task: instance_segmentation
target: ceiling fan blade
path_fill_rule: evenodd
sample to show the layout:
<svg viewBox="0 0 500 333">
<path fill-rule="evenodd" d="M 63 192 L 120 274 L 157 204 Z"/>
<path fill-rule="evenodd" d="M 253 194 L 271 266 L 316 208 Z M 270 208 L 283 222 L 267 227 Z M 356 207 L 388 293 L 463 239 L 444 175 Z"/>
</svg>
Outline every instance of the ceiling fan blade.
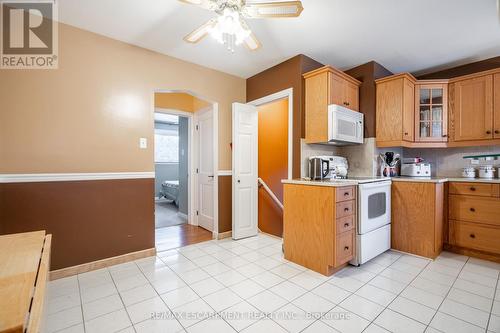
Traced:
<svg viewBox="0 0 500 333">
<path fill-rule="evenodd" d="M 252 51 L 254 51 L 260 48 L 261 46 L 261 44 L 252 31 L 247 38 L 244 41 L 245 46 Z"/>
<path fill-rule="evenodd" d="M 303 7 L 301 1 L 285 1 L 283 2 L 255 3 L 246 3 L 244 10 L 246 16 L 250 18 L 266 18 L 289 17 L 298 17 L 301 13 L 303 11 Z"/>
<path fill-rule="evenodd" d="M 186 36 L 184 38 L 185 41 L 191 43 L 196 43 L 206 36 L 209 32 L 212 27 L 216 24 L 216 20 L 215 19 L 211 19 Z"/>
<path fill-rule="evenodd" d="M 212 10 L 214 9 L 214 4 L 212 1 L 208 0 L 178 0 L 181 2 L 188 4 L 195 5 L 201 7 L 205 9 Z"/>
</svg>

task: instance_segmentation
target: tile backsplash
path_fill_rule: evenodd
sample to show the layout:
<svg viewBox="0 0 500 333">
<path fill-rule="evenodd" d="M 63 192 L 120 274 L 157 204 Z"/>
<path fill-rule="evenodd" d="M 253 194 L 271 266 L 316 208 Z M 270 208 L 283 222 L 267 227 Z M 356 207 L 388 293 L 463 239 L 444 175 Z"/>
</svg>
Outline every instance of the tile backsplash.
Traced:
<svg viewBox="0 0 500 333">
<path fill-rule="evenodd" d="M 424 149 L 404 148 L 403 153 L 404 157 L 422 157 L 427 162 L 431 164 L 432 172 L 432 176 L 445 177 L 461 177 L 462 168 L 472 165 L 469 159 L 464 159 L 463 156 L 471 155 L 492 154 L 500 154 L 500 146 L 496 146 L 470 147 L 461 147 L 441 149 Z M 480 160 L 480 165 L 491 165 L 500 166 L 500 161 L 488 161 Z"/>
<path fill-rule="evenodd" d="M 491 154 L 495 153 L 500 155 L 500 146 L 468 147 L 464 147 L 433 149 L 429 148 L 421 149 L 396 147 L 386 148 L 377 148 L 375 138 L 366 138 L 363 145 L 337 146 L 311 144 L 305 144 L 304 140 L 301 141 L 302 154 L 301 177 L 308 176 L 308 160 L 310 156 L 317 155 L 337 155 L 347 157 L 349 165 L 349 176 L 380 176 L 380 170 L 381 162 L 379 154 L 389 151 L 400 154 L 401 158 L 406 157 L 422 157 L 427 162 L 431 164 L 432 176 L 445 177 L 461 177 L 462 168 L 472 165 L 469 159 L 463 159 L 463 156 L 472 155 Z M 496 161 L 487 161 L 481 160 L 479 165 L 491 165 L 500 166 L 500 160 Z"/>
<path fill-rule="evenodd" d="M 309 157 L 313 156 L 322 155 L 337 155 L 344 156 L 340 154 L 340 148 L 336 146 L 332 145 L 314 144 L 306 144 L 304 139 L 301 139 L 301 161 L 302 159 L 301 168 L 301 177 L 308 177 L 309 173 L 308 169 L 309 167 Z"/>
</svg>

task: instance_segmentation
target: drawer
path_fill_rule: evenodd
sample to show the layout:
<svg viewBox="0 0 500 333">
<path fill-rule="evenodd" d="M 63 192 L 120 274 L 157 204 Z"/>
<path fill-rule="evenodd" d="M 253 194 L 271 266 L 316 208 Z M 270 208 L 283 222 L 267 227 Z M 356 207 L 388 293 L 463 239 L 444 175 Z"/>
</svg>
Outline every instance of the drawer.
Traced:
<svg viewBox="0 0 500 333">
<path fill-rule="evenodd" d="M 449 195 L 449 218 L 453 220 L 491 224 L 500 226 L 500 199 L 498 198 L 471 196 L 457 195 Z"/>
<path fill-rule="evenodd" d="M 354 214 L 355 202 L 354 200 L 349 200 L 351 201 L 346 201 L 340 202 L 336 204 L 336 219 L 340 218 Z"/>
<path fill-rule="evenodd" d="M 461 247 L 479 250 L 500 254 L 500 228 L 491 226 L 480 225 L 472 223 L 456 221 L 450 221 L 450 243 Z"/>
<path fill-rule="evenodd" d="M 338 235 L 337 234 L 336 241 L 336 245 L 335 268 L 349 261 L 353 258 L 354 248 L 354 232 L 355 231 L 351 230 Z"/>
<path fill-rule="evenodd" d="M 336 220 L 336 233 L 337 235 L 354 229 L 355 225 L 355 217 L 354 215 L 350 215 Z"/>
<path fill-rule="evenodd" d="M 340 202 L 350 200 L 354 200 L 355 198 L 355 188 L 351 186 L 349 187 L 340 187 L 336 188 L 336 202 Z"/>
<path fill-rule="evenodd" d="M 499 184 L 479 183 L 473 183 L 451 182 L 449 185 L 449 193 L 452 194 L 467 195 L 474 196 L 499 197 Z"/>
</svg>

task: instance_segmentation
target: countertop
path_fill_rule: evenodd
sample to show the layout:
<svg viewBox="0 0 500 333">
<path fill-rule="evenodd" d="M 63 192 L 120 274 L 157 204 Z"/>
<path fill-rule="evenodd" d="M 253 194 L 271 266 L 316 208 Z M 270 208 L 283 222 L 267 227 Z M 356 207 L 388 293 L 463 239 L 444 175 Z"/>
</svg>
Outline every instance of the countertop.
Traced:
<svg viewBox="0 0 500 333">
<path fill-rule="evenodd" d="M 304 185 L 323 186 L 336 187 L 351 186 L 355 186 L 359 184 L 384 181 L 385 180 L 391 180 L 390 178 L 382 177 L 354 177 L 356 178 L 346 179 L 320 180 L 311 180 L 302 178 L 300 179 L 286 179 L 282 180 L 282 184 L 295 184 Z"/>
<path fill-rule="evenodd" d="M 333 187 L 354 186 L 365 183 L 376 182 L 387 180 L 405 182 L 423 182 L 434 183 L 457 182 L 482 183 L 491 183 L 500 184 L 500 179 L 498 178 L 491 179 L 477 178 L 465 178 L 443 177 L 401 177 L 393 177 L 389 178 L 385 177 L 356 177 L 348 179 L 318 180 L 311 180 L 302 178 L 298 179 L 286 179 L 282 180 L 282 184 L 297 184 L 302 185 L 325 186 Z"/>
</svg>

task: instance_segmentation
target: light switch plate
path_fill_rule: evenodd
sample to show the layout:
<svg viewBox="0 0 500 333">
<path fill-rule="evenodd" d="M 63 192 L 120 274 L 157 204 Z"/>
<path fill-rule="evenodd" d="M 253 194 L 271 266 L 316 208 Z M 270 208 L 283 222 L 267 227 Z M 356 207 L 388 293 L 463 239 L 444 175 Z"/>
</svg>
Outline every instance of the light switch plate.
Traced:
<svg viewBox="0 0 500 333">
<path fill-rule="evenodd" d="M 139 143 L 140 150 L 141 149 L 147 149 L 147 138 L 140 138 Z"/>
</svg>

